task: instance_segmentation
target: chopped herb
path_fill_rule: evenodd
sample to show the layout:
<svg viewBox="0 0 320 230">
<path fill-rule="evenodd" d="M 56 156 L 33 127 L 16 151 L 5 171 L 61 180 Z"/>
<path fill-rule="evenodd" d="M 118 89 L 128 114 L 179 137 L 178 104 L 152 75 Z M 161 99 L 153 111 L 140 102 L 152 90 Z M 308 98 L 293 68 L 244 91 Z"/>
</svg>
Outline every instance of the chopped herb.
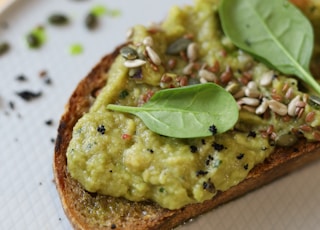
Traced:
<svg viewBox="0 0 320 230">
<path fill-rule="evenodd" d="M 244 153 L 240 153 L 237 157 L 238 160 L 240 160 L 244 157 Z"/>
<path fill-rule="evenodd" d="M 196 153 L 198 150 L 196 146 L 192 145 L 190 146 L 190 150 L 192 153 Z"/>
<path fill-rule="evenodd" d="M 211 125 L 209 128 L 209 131 L 213 134 L 211 135 L 215 135 L 217 133 L 217 129 L 215 125 Z"/>
<path fill-rule="evenodd" d="M 124 90 L 120 92 L 119 97 L 121 99 L 122 99 L 126 98 L 129 94 L 130 93 L 126 90 Z"/>
<path fill-rule="evenodd" d="M 162 186 L 159 190 L 159 192 L 163 193 L 165 190 Z"/>
<path fill-rule="evenodd" d="M 78 55 L 83 53 L 83 46 L 81 44 L 77 43 L 73 44 L 72 44 L 69 49 L 70 54 L 73 55 Z"/>
<path fill-rule="evenodd" d="M 95 6 L 91 9 L 90 13 L 96 16 L 96 17 L 105 15 L 106 13 L 107 15 L 107 8 L 105 6 L 101 5 L 97 5 Z"/>
<path fill-rule="evenodd" d="M 59 26 L 66 25 L 69 23 L 69 19 L 66 15 L 59 13 L 55 13 L 57 14 L 53 14 L 49 16 L 48 21 L 51 25 Z"/>
<path fill-rule="evenodd" d="M 42 93 L 41 91 L 37 92 L 37 93 L 26 90 L 25 91 L 17 92 L 16 94 L 22 98 L 22 99 L 26 101 L 30 101 L 39 97 L 43 94 Z"/>
<path fill-rule="evenodd" d="M 212 146 L 216 151 L 220 151 L 224 149 L 225 148 L 223 144 L 213 143 Z"/>
<path fill-rule="evenodd" d="M 10 48 L 10 47 L 9 43 L 5 42 L 1 43 L 0 44 L 0 56 L 1 56 L 8 52 Z"/>
<path fill-rule="evenodd" d="M 104 125 L 99 125 L 97 129 L 98 132 L 102 134 L 105 134 L 106 129 L 105 129 Z"/>
</svg>

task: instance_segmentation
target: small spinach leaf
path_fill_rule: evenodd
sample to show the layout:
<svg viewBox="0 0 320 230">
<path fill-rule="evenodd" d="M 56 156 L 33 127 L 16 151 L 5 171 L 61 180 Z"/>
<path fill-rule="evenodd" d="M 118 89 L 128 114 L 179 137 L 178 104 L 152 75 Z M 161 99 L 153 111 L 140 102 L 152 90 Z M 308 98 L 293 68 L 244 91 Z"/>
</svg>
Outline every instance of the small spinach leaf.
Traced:
<svg viewBox="0 0 320 230">
<path fill-rule="evenodd" d="M 258 0 L 222 0 L 219 9 L 219 14 L 221 19 L 222 27 L 225 33 L 232 41 L 235 45 L 247 52 L 250 53 L 279 71 L 285 74 L 294 74 L 311 87 L 311 89 L 320 94 L 320 86 L 317 82 L 311 75 L 309 68 L 310 61 L 313 49 L 313 30 L 311 25 L 307 18 L 292 4 L 288 1 L 284 0 L 270 0 L 266 1 Z"/>
<path fill-rule="evenodd" d="M 151 130 L 162 135 L 179 138 L 188 138 L 201 137 L 213 135 L 209 129 L 213 126 L 217 129 L 217 133 L 221 133 L 233 128 L 238 119 L 238 107 L 233 97 L 224 88 L 212 83 L 206 83 L 178 88 L 161 90 L 155 93 L 151 99 L 141 107 L 133 107 L 110 104 L 106 107 L 112 110 L 130 113 L 135 115 L 142 119 L 146 126 Z"/>
</svg>

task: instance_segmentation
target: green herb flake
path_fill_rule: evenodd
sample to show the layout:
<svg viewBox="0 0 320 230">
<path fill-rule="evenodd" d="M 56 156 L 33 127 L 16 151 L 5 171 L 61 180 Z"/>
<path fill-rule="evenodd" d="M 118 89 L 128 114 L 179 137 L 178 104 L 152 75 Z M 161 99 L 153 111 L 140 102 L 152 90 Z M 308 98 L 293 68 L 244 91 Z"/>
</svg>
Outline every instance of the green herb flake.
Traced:
<svg viewBox="0 0 320 230">
<path fill-rule="evenodd" d="M 72 44 L 69 49 L 70 54 L 76 56 L 74 55 L 79 55 L 83 53 L 84 50 L 82 45 L 78 43 L 74 43 L 76 44 Z"/>
<path fill-rule="evenodd" d="M 111 9 L 103 5 L 97 5 L 93 7 L 90 12 L 91 13 L 97 17 L 100 17 L 105 15 L 108 16 L 113 17 L 117 17 L 121 15 L 121 11 L 118 9 Z"/>
</svg>

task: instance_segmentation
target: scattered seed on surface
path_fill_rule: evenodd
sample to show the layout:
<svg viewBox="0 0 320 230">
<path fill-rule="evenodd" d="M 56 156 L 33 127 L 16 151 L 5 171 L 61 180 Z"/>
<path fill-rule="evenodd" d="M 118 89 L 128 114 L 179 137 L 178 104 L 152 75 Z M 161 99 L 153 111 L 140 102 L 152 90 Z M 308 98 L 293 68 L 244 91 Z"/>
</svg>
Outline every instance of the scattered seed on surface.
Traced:
<svg viewBox="0 0 320 230">
<path fill-rule="evenodd" d="M 288 109 L 286 105 L 279 102 L 275 100 L 270 100 L 269 103 L 269 108 L 276 113 L 282 116 L 286 115 L 288 111 Z"/>
<path fill-rule="evenodd" d="M 51 25 L 54 25 L 58 26 L 67 25 L 69 23 L 69 19 L 66 15 L 59 13 L 55 13 L 57 14 L 53 14 L 49 16 L 48 21 Z"/>
<path fill-rule="evenodd" d="M 92 30 L 96 29 L 98 25 L 98 18 L 95 14 L 91 13 L 88 13 L 86 17 L 85 18 L 85 25 L 87 29 Z"/>
<path fill-rule="evenodd" d="M 24 75 L 20 75 L 16 77 L 17 82 L 18 81 L 23 82 L 27 81 L 27 77 Z"/>
<path fill-rule="evenodd" d="M 24 90 L 24 91 L 17 92 L 16 95 L 17 95 L 23 99 L 23 100 L 27 101 L 31 101 L 42 96 L 42 92 L 41 91 L 37 92 L 33 92 L 28 90 Z"/>
<path fill-rule="evenodd" d="M 136 50 L 128 46 L 124 46 L 126 47 L 122 47 L 120 50 L 120 53 L 122 57 L 128 60 L 132 60 L 138 58 L 138 54 Z"/>
<path fill-rule="evenodd" d="M 4 55 L 5 54 L 10 50 L 10 44 L 7 42 L 4 42 L 0 43 L 0 56 Z"/>
</svg>

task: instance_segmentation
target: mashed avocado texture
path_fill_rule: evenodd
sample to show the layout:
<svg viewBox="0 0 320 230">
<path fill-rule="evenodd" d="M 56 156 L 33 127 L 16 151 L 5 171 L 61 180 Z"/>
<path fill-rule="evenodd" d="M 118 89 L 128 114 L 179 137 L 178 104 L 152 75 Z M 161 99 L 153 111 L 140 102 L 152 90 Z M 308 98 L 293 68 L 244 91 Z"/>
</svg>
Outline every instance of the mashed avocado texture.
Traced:
<svg viewBox="0 0 320 230">
<path fill-rule="evenodd" d="M 151 200 L 168 209 L 178 209 L 188 204 L 200 202 L 210 199 L 219 191 L 224 191 L 244 180 L 252 168 L 266 159 L 272 152 L 276 145 L 291 146 L 301 135 L 311 140 L 319 139 L 320 113 L 317 109 L 317 98 L 310 99 L 307 94 L 298 91 L 298 83 L 295 79 L 286 77 L 255 61 L 252 57 L 237 49 L 221 31 L 218 18 L 216 0 L 196 0 L 194 6 L 172 7 L 166 20 L 159 24 L 148 27 L 139 25 L 134 27 L 128 39 L 129 44 L 116 59 L 108 73 L 108 81 L 97 97 L 89 112 L 80 119 L 74 127 L 73 134 L 67 153 L 69 173 L 84 186 L 87 191 L 118 197 L 123 197 L 133 201 Z M 239 104 L 240 118 L 234 129 L 225 133 L 204 138 L 184 139 L 165 137 L 150 131 L 141 120 L 133 115 L 106 110 L 108 103 L 133 106 L 140 106 L 150 99 L 155 92 L 164 88 L 181 87 L 192 84 L 199 84 L 207 82 L 213 82 L 222 86 L 233 95 Z"/>
</svg>

